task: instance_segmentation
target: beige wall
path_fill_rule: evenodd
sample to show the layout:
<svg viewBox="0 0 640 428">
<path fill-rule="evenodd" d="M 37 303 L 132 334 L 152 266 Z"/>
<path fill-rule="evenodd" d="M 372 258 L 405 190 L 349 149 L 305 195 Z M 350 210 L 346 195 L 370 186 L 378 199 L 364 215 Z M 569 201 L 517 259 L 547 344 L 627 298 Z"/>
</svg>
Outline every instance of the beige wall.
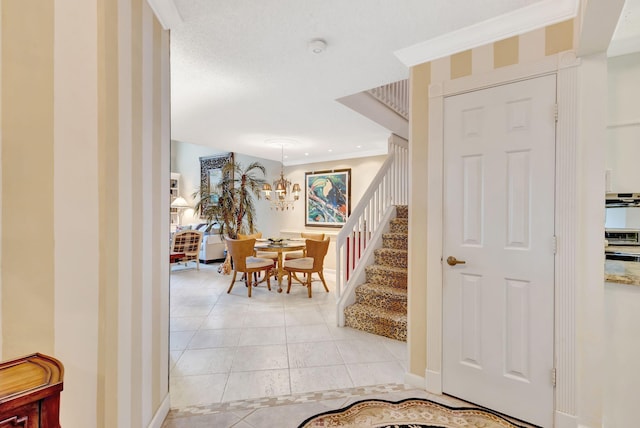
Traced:
<svg viewBox="0 0 640 428">
<path fill-rule="evenodd" d="M 304 190 L 305 172 L 322 171 L 344 169 L 351 169 L 351 208 L 356 206 L 386 159 L 386 155 L 375 156 L 334 161 L 313 163 L 285 167 L 285 176 L 294 183 L 299 183 Z M 325 269 L 336 269 L 334 237 L 339 233 L 340 228 L 316 227 L 305 227 L 305 205 L 304 194 L 301 194 L 300 200 L 296 202 L 293 210 L 286 211 L 279 214 L 279 229 L 278 234 L 284 236 L 295 236 L 299 237 L 299 233 L 304 231 L 324 233 L 330 236 L 332 240 L 324 264 Z"/>
<path fill-rule="evenodd" d="M 173 140 L 172 145 L 172 172 L 180 173 L 180 194 L 191 206 L 195 206 L 197 200 L 191 195 L 200 188 L 200 157 L 213 156 L 222 152 L 215 148 Z M 266 200 L 263 198 L 254 200 L 257 214 L 255 227 L 266 236 L 275 236 L 279 230 L 280 215 L 276 211 L 272 210 Z M 271 180 L 280 172 L 280 162 L 254 157 L 239 153 L 234 153 L 234 158 L 244 169 L 253 162 L 260 162 L 266 169 L 266 179 Z M 201 222 L 197 212 L 192 209 L 185 209 L 181 222 L 186 225 Z"/>
<path fill-rule="evenodd" d="M 305 178 L 305 172 L 351 168 L 351 206 L 354 207 L 359 201 L 386 158 L 386 155 L 343 160 L 313 163 L 286 167 L 284 170 L 286 178 L 303 186 Z M 339 228 L 306 227 L 304 216 L 305 210 L 304 194 L 294 205 L 294 209 L 282 212 L 271 209 L 269 202 L 264 199 L 256 200 L 257 228 L 265 237 L 288 236 L 299 236 L 299 232 L 310 231 L 328 234 L 333 237 L 339 232 Z M 199 156 L 211 156 L 219 152 L 213 148 L 179 141 L 172 141 L 172 171 L 180 173 L 180 194 L 191 204 L 196 203 L 191 196 L 200 184 L 200 175 Z M 242 154 L 234 153 L 235 159 L 244 166 L 254 161 L 262 163 L 267 170 L 266 179 L 270 182 L 279 176 L 280 170 L 280 162 L 257 158 Z M 335 248 L 332 242 L 325 260 L 325 268 L 330 269 L 335 269 Z M 183 218 L 183 224 L 200 223 L 199 219 L 192 209 L 186 209 Z"/>
<path fill-rule="evenodd" d="M 410 133 L 411 184 L 409 210 L 411 237 L 409 244 L 409 325 L 408 338 L 409 350 L 409 374 L 421 377 L 425 377 L 427 340 L 426 333 L 427 313 L 426 290 L 426 260 L 427 224 L 424 215 L 427 196 L 426 187 L 422 184 L 427 182 L 426 168 L 429 124 L 428 115 L 428 88 L 430 83 L 450 80 L 478 73 L 484 73 L 502 67 L 514 64 L 522 64 L 540 59 L 559 52 L 570 49 L 574 46 L 574 21 L 570 20 L 454 55 L 416 66 L 411 68 L 411 110 Z"/>
<path fill-rule="evenodd" d="M 3 176 L 2 233 L 3 357 L 25 354 L 38 350 L 45 353 L 52 353 L 54 349 L 54 316 L 52 304 L 54 292 L 52 285 L 54 272 L 53 244 L 53 126 L 53 1 L 35 3 L 11 0 L 2 2 L 2 107 L 2 142 Z M 34 242 L 38 242 L 38 268 L 34 269 L 32 256 Z M 29 51 L 21 49 L 26 45 L 38 47 Z"/>
<path fill-rule="evenodd" d="M 157 411 L 167 405 L 168 381 L 168 200 L 164 183 L 168 181 L 169 145 L 168 33 L 162 29 L 144 0 L 51 0 L 34 3 L 17 0 L 1 0 L 0 54 L 1 170 L 1 311 L 2 360 L 33 352 L 42 352 L 59 358 L 65 366 L 65 387 L 62 396 L 61 424 L 66 427 L 148 427 Z"/>
</svg>

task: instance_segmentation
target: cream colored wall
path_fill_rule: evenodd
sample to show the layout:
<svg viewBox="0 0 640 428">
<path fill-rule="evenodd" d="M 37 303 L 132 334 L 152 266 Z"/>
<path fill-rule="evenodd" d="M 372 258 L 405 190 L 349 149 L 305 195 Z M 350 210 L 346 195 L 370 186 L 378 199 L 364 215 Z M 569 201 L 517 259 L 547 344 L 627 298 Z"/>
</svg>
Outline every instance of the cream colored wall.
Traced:
<svg viewBox="0 0 640 428">
<path fill-rule="evenodd" d="M 611 427 L 631 427 L 637 424 L 637 386 L 640 382 L 640 371 L 637 364 L 640 359 L 640 322 L 639 318 L 640 310 L 640 287 L 623 284 L 607 283 L 605 287 L 605 327 L 607 332 L 605 345 L 606 353 L 606 366 L 615 372 L 605 377 L 604 404 L 604 426 Z"/>
<path fill-rule="evenodd" d="M 191 206 L 195 206 L 198 198 L 193 198 L 193 193 L 200 188 L 200 157 L 212 156 L 221 153 L 214 148 L 173 140 L 171 150 L 173 159 L 172 172 L 180 173 L 180 193 Z M 255 199 L 256 211 L 256 229 L 262 232 L 264 236 L 274 236 L 278 233 L 280 217 L 278 213 L 270 209 L 269 205 L 265 199 Z M 246 167 L 253 162 L 260 162 L 266 169 L 266 179 L 270 181 L 280 172 L 280 162 L 254 157 L 239 153 L 234 153 L 234 159 L 244 167 Z M 182 223 L 187 224 L 200 223 L 201 221 L 197 213 L 192 208 L 184 211 Z M 262 177 L 258 172 L 257 176 Z"/>
<path fill-rule="evenodd" d="M 362 196 L 386 159 L 386 155 L 349 159 L 338 161 L 312 163 L 285 167 L 285 176 L 294 183 L 299 183 L 304 190 L 305 172 L 314 172 L 351 168 L 351 207 L 355 206 L 360 200 Z M 279 214 L 279 229 L 274 236 L 293 236 L 300 237 L 299 233 L 304 231 L 311 232 L 325 233 L 332 239 L 324 265 L 326 269 L 335 269 L 335 248 L 334 239 L 340 230 L 339 228 L 316 227 L 305 227 L 305 203 L 304 194 L 301 194 L 300 200 L 295 203 L 293 210 L 284 211 Z"/>
<path fill-rule="evenodd" d="M 640 188 L 640 170 L 637 166 L 637 160 L 640 154 L 640 52 L 608 59 L 608 88 L 609 92 L 608 105 L 607 154 L 607 167 L 611 172 L 611 191 L 616 192 L 638 192 Z"/>
<path fill-rule="evenodd" d="M 285 177 L 295 183 L 299 183 L 302 187 L 305 179 L 305 172 L 351 168 L 351 207 L 356 206 L 371 181 L 379 170 L 387 156 L 374 156 L 337 161 L 314 163 L 285 167 Z M 294 209 L 282 212 L 271 209 L 269 202 L 264 199 L 256 200 L 257 222 L 257 228 L 266 237 L 289 236 L 298 236 L 301 231 L 312 231 L 324 233 L 334 236 L 339 232 L 339 228 L 306 227 L 304 217 L 304 193 L 295 204 Z M 212 148 L 179 141 L 172 141 L 172 166 L 173 172 L 181 173 L 180 182 L 180 193 L 189 203 L 196 203 L 192 197 L 193 191 L 199 188 L 200 182 L 200 170 L 199 157 L 215 155 L 219 152 Z M 234 153 L 235 159 L 245 167 L 253 161 L 257 161 L 263 164 L 267 170 L 266 179 L 270 182 L 279 176 L 280 170 L 280 162 Z M 335 248 L 332 242 L 325 260 L 325 268 L 330 269 L 335 269 Z M 200 223 L 199 219 L 192 209 L 187 209 L 183 216 L 183 224 Z"/>
<path fill-rule="evenodd" d="M 61 424 L 66 427 L 158 426 L 168 407 L 168 199 L 162 181 L 168 182 L 169 151 L 168 128 L 169 118 L 168 33 L 161 29 L 145 0 L 89 0 L 79 3 L 72 0 L 52 0 L 35 3 L 16 0 L 3 0 L 0 4 L 1 17 L 0 90 L 2 173 L 1 230 L 2 359 L 7 359 L 31 352 L 43 352 L 59 358 L 65 366 L 65 385 L 61 403 Z"/>
<path fill-rule="evenodd" d="M 53 169 L 54 140 L 53 129 L 53 1 L 33 3 L 11 0 L 3 1 L 2 46 L 2 105 L 3 199 L 12 203 L 2 203 L 2 226 L 3 340 L 3 358 L 39 351 L 50 354 L 54 351 L 54 309 L 51 303 L 54 299 L 53 278 L 54 274 Z M 33 242 L 38 242 L 43 250 L 38 258 L 38 268 L 34 269 L 32 260 L 24 255 L 32 253 Z M 28 52 L 23 50 L 25 44 L 38 47 Z"/>
</svg>

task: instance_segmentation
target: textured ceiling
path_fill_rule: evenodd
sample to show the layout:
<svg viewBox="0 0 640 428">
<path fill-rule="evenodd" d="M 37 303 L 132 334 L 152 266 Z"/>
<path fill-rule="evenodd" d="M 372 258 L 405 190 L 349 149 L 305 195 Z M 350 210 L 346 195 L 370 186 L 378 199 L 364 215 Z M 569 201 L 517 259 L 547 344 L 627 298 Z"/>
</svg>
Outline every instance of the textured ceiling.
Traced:
<svg viewBox="0 0 640 428">
<path fill-rule="evenodd" d="M 409 77 L 408 70 L 393 54 L 399 49 L 531 4 L 541 0 L 174 0 L 183 22 L 171 28 L 172 139 L 208 146 L 224 151 L 232 151 L 280 161 L 281 145 L 269 143 L 275 139 L 286 139 L 285 164 L 299 164 L 385 153 L 389 131 L 335 101 L 338 98 Z M 317 38 L 325 39 L 329 47 L 321 54 L 313 54 L 307 48 L 308 41 Z"/>
</svg>

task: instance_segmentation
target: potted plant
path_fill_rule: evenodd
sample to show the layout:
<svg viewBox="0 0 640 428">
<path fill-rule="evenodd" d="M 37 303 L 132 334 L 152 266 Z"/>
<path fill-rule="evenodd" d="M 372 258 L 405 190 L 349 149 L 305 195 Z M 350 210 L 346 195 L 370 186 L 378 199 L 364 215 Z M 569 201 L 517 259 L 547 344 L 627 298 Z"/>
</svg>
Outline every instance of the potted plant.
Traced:
<svg viewBox="0 0 640 428">
<path fill-rule="evenodd" d="M 246 234 L 251 234 L 255 232 L 255 206 L 253 197 L 260 199 L 263 186 L 267 181 L 258 174 L 266 175 L 266 168 L 260 162 L 253 162 L 244 168 L 242 164 L 230 158 L 222 167 L 219 183 L 211 183 L 208 189 L 202 188 L 193 196 L 200 197 L 195 209 L 202 210 L 202 214 L 207 220 L 209 224 L 219 224 L 219 234 L 235 239 L 239 233 Z M 228 255 L 220 270 L 225 273 L 230 272 L 230 263 Z"/>
</svg>

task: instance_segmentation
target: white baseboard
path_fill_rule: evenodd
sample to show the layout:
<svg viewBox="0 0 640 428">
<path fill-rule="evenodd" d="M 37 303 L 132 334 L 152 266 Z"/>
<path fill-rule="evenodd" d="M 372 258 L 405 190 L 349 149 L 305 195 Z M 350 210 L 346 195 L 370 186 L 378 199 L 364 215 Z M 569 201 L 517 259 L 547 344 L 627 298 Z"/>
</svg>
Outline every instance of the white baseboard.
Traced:
<svg viewBox="0 0 640 428">
<path fill-rule="evenodd" d="M 567 414 L 559 411 L 555 411 L 555 421 L 554 428 L 577 428 L 579 427 L 584 428 L 588 428 L 587 426 L 579 425 L 577 417 L 572 415 Z"/>
<path fill-rule="evenodd" d="M 423 377 L 416 375 L 412 373 L 406 372 L 404 378 L 404 383 L 421 389 L 425 389 L 425 380 Z"/>
<path fill-rule="evenodd" d="M 425 372 L 425 376 L 426 382 L 425 381 L 426 389 L 428 392 L 441 395 L 442 393 L 442 376 L 440 372 L 431 371 L 427 369 Z"/>
<path fill-rule="evenodd" d="M 167 416 L 170 410 L 170 395 L 167 393 L 164 399 L 158 409 L 156 413 L 147 428 L 161 428 L 163 423 Z"/>
</svg>

